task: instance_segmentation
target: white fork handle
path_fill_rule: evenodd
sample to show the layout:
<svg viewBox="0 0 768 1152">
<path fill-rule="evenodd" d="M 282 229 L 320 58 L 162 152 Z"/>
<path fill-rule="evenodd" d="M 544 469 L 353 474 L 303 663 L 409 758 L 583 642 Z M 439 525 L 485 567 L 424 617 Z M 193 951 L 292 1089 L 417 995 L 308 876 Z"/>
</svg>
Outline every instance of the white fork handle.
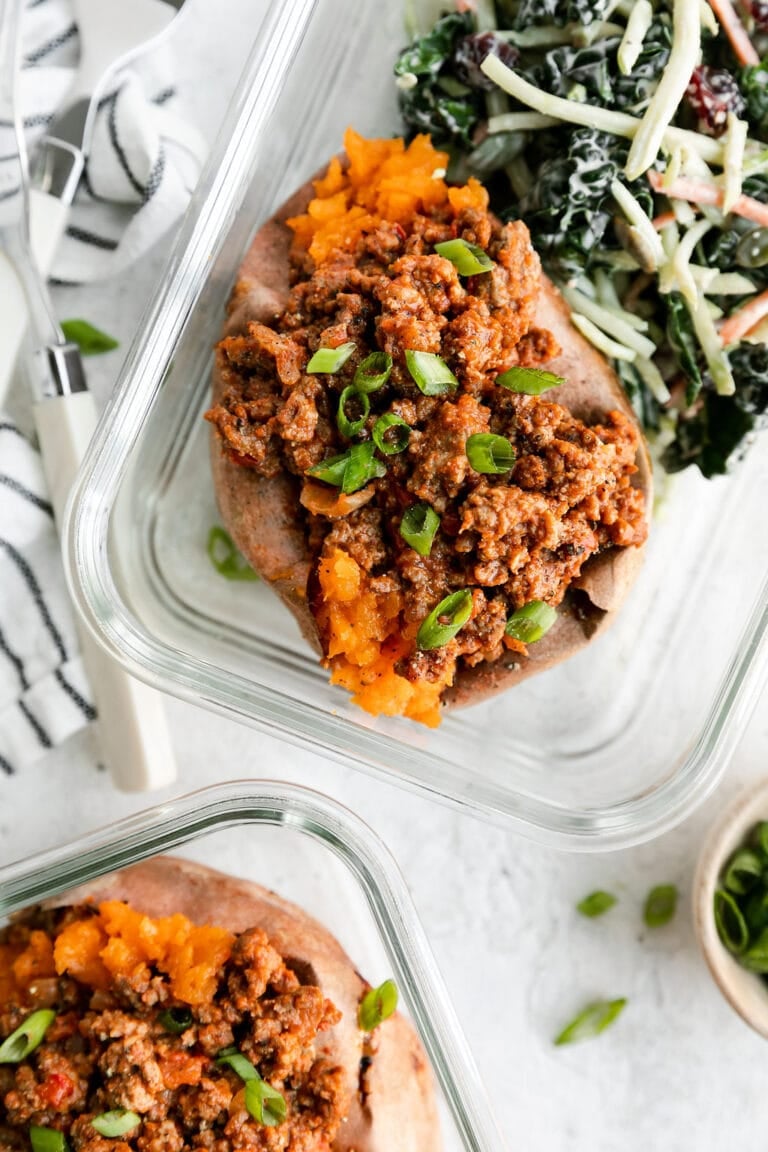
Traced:
<svg viewBox="0 0 768 1152">
<path fill-rule="evenodd" d="M 27 307 L 22 287 L 9 260 L 0 252 L 0 408 L 9 386 L 27 326 Z M 30 243 L 39 268 L 44 276 L 48 275 L 57 249 L 64 231 L 70 207 L 61 200 L 33 188 L 30 192 Z"/>
<path fill-rule="evenodd" d="M 175 766 L 161 694 L 128 674 L 103 650 L 78 616 L 77 622 L 83 660 L 99 714 L 99 742 L 106 763 L 118 788 L 128 791 L 141 791 L 163 787 L 175 780 Z M 49 489 L 57 523 L 61 527 L 67 497 L 97 422 L 96 411 L 91 393 L 80 392 L 68 396 L 51 398 L 35 405 L 35 419 Z"/>
</svg>

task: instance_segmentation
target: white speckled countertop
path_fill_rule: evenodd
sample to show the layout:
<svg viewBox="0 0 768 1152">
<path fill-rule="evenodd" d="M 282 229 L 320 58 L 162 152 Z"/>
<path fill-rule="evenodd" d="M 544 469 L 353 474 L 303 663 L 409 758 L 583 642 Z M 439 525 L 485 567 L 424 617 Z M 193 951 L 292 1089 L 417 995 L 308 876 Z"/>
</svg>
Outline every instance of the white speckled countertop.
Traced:
<svg viewBox="0 0 768 1152">
<path fill-rule="evenodd" d="M 764 1063 L 768 1049 L 728 1008 L 713 985 L 696 948 L 690 906 L 690 889 L 700 839 L 720 806 L 744 781 L 761 774 L 768 741 L 768 697 L 764 694 L 718 793 L 679 828 L 647 846 L 602 856 L 573 856 L 546 850 L 406 792 L 295 749 L 222 718 L 170 699 L 168 711 L 181 776 L 171 795 L 231 777 L 267 776 L 310 784 L 341 800 L 368 821 L 392 849 L 405 875 L 510 1148 L 536 1152 L 641 1152 L 697 1148 L 697 1152 L 749 1145 L 768 1124 Z M 0 864 L 64 841 L 162 799 L 116 794 L 105 774 L 96 770 L 94 733 L 74 739 L 16 780 L 0 780 Z M 247 38 L 236 36 L 252 10 L 247 0 L 198 0 L 178 32 L 181 86 L 195 120 L 210 138 L 215 131 Z M 166 256 L 159 250 L 118 283 L 55 292 L 60 315 L 83 316 L 121 339 L 121 350 L 89 364 L 96 397 L 105 399 Z M 624 995 L 630 1002 L 619 1023 L 596 1042 L 555 1050 L 551 1037 L 587 1000 Z M 648 888 L 663 881 L 677 884 L 682 895 L 678 915 L 670 926 L 650 932 L 642 924 L 642 903 Z M 620 904 L 604 919 L 588 922 L 574 912 L 575 901 L 597 886 L 617 893 Z"/>
</svg>

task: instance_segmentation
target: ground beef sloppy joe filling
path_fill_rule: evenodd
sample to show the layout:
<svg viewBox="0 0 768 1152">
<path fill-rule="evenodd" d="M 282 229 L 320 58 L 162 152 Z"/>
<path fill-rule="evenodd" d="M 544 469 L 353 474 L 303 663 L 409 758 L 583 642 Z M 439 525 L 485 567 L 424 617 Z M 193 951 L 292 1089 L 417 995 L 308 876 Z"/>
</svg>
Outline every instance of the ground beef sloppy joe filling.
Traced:
<svg viewBox="0 0 768 1152">
<path fill-rule="evenodd" d="M 210 1149 L 214 1152 L 263 1149 L 272 1152 L 327 1152 L 349 1108 L 342 1070 L 327 1057 L 322 1034 L 339 1021 L 340 1013 L 315 985 L 302 984 L 259 928 L 234 935 L 217 927 L 198 927 L 180 915 L 153 920 L 114 900 L 100 905 L 32 912 L 0 932 L 0 1043 L 38 1012 L 50 1008 L 52 1019 L 39 1045 L 23 1060 L 0 1063 L 0 1150 L 29 1152 L 31 1128 L 47 1128 L 63 1134 L 71 1152 L 181 1152 L 185 1149 Z M 284 1120 L 260 1123 L 249 1109 L 246 1083 L 235 1067 L 221 1062 L 222 1053 L 239 1053 L 284 1103 Z M 130 1130 L 105 1137 L 94 1126 L 94 1120 L 114 1112 Z"/>
<path fill-rule="evenodd" d="M 533 326 L 541 272 L 524 223 L 502 223 L 488 211 L 487 192 L 473 179 L 464 187 L 449 187 L 443 179 L 447 158 L 419 136 L 406 149 L 400 140 L 366 141 L 348 131 L 345 166 L 335 158 L 304 215 L 288 222 L 294 232 L 288 305 L 269 325 L 251 322 L 245 334 L 224 339 L 217 350 L 224 394 L 208 414 L 230 459 L 269 478 L 287 472 L 295 477 L 297 508 L 315 564 L 307 593 L 333 680 L 353 692 L 355 702 L 373 714 L 404 715 L 433 726 L 439 722 L 441 696 L 460 668 L 500 659 L 507 648 L 526 651 L 521 641 L 504 633 L 510 614 L 534 600 L 556 607 L 589 558 L 607 548 L 642 544 L 647 534 L 643 493 L 632 485 L 639 438 L 634 426 L 621 411 L 608 412 L 603 424 L 588 427 L 557 403 L 557 388 L 543 396 L 514 393 L 496 382 L 511 367 L 540 368 L 560 352 L 551 334 Z M 411 431 L 405 449 L 388 455 L 377 444 L 367 482 L 348 493 L 308 472 L 359 445 L 371 444 L 376 422 L 386 414 L 405 422 Z M 418 646 L 419 628 L 438 603 L 459 589 L 471 592 L 471 616 L 455 636 L 436 648 Z M 358 367 L 375 351 L 392 357 L 389 379 L 356 405 L 346 400 L 345 413 L 362 425 L 353 435 L 343 435 L 337 413 L 343 391 L 352 388 Z M 469 437 L 490 434 L 507 438 L 514 451 L 514 465 L 502 474 L 475 471 L 466 451 Z M 457 381 L 439 395 L 425 394 L 409 368 L 407 351 L 438 355 Z M 415 505 L 428 506 L 440 519 L 428 555 L 422 555 L 401 536 L 402 516 Z M 465 275 L 434 246 L 458 238 L 483 250 L 492 263 L 486 273 Z M 333 372 L 306 371 L 317 349 L 337 349 L 353 345 L 351 355 Z"/>
</svg>

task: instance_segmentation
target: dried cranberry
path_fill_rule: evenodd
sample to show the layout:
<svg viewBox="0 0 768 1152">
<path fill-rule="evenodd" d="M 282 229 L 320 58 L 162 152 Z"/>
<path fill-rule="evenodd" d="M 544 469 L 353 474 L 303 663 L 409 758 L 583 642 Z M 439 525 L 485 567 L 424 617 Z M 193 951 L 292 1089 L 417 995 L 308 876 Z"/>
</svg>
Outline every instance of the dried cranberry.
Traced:
<svg viewBox="0 0 768 1152">
<path fill-rule="evenodd" d="M 768 2 L 765 0 L 747 0 L 745 7 L 753 19 L 756 28 L 760 31 L 768 31 Z"/>
<path fill-rule="evenodd" d="M 728 112 L 739 116 L 745 111 L 746 105 L 737 83 L 733 76 L 726 70 L 703 65 L 694 70 L 684 98 L 699 120 L 699 130 L 718 137 L 726 129 Z"/>
<path fill-rule="evenodd" d="M 464 36 L 458 41 L 454 51 L 454 63 L 457 76 L 465 83 L 471 87 L 484 90 L 494 90 L 495 84 L 481 71 L 480 66 L 485 58 L 492 54 L 496 56 L 506 65 L 511 68 L 517 64 L 520 54 L 513 45 L 501 39 L 491 32 L 486 32 Z"/>
</svg>

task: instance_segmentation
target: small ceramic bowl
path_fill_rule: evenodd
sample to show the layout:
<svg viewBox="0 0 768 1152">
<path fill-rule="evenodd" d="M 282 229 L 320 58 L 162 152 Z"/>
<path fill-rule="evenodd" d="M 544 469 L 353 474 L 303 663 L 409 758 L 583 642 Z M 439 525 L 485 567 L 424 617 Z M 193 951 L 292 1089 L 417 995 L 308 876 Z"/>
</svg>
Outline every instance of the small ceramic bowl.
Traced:
<svg viewBox="0 0 768 1152">
<path fill-rule="evenodd" d="M 768 780 L 763 780 L 740 793 L 729 807 L 723 812 L 706 838 L 698 863 L 693 890 L 695 927 L 700 947 L 711 973 L 722 993 L 731 1005 L 753 1029 L 768 1039 L 768 983 L 741 966 L 720 941 L 714 918 L 713 901 L 723 868 L 734 851 L 742 845 L 752 828 L 762 820 L 768 819 Z"/>
</svg>

